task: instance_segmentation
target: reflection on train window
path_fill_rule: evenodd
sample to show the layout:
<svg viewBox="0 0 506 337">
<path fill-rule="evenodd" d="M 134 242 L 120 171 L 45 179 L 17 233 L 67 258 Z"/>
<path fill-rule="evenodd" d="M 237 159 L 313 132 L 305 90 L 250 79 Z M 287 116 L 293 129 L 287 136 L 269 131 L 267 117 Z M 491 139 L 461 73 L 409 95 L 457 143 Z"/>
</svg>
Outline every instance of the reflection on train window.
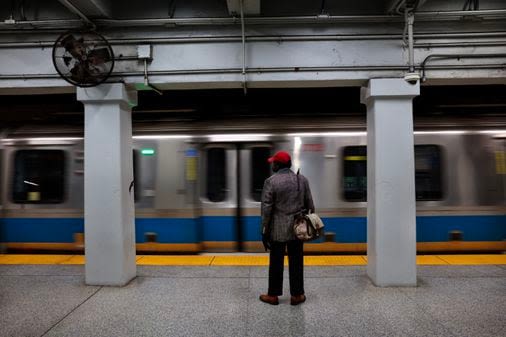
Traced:
<svg viewBox="0 0 506 337">
<path fill-rule="evenodd" d="M 264 182 L 270 175 L 271 171 L 270 166 L 268 162 L 268 158 L 270 157 L 270 147 L 253 147 L 251 150 L 251 195 L 252 199 L 256 201 L 260 201 Z"/>
<path fill-rule="evenodd" d="M 206 180 L 207 182 L 206 195 L 209 200 L 213 202 L 220 202 L 225 200 L 227 196 L 226 181 L 226 153 L 224 148 L 211 148 L 207 150 L 207 173 Z"/>
<path fill-rule="evenodd" d="M 435 145 L 415 145 L 415 185 L 416 201 L 438 200 L 442 199 L 441 162 L 441 151 L 439 146 Z M 343 155 L 344 164 L 343 173 L 344 198 L 348 201 L 367 201 L 367 154 L 365 146 L 350 146 L 344 148 Z"/>
<path fill-rule="evenodd" d="M 65 155 L 63 150 L 20 150 L 15 153 L 14 166 L 14 177 L 12 193 L 13 202 L 18 203 L 59 203 L 63 202 L 64 194 L 64 177 Z"/>
<path fill-rule="evenodd" d="M 435 145 L 415 145 L 415 166 L 416 200 L 438 200 L 442 199 L 441 165 L 441 151 L 439 146 Z"/>
<path fill-rule="evenodd" d="M 366 201 L 367 185 L 366 174 L 367 176 L 366 153 L 366 146 L 349 146 L 344 148 L 343 153 L 344 164 L 343 169 L 343 175 L 344 197 L 346 201 Z"/>
</svg>

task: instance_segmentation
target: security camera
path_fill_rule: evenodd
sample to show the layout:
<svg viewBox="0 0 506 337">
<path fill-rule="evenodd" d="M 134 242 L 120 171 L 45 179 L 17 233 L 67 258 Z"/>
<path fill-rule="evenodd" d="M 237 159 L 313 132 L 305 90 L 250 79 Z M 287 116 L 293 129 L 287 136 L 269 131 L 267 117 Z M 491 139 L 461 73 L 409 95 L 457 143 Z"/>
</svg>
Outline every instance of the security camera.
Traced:
<svg viewBox="0 0 506 337">
<path fill-rule="evenodd" d="M 417 72 L 410 72 L 405 74 L 404 79 L 407 82 L 413 85 L 417 83 L 420 79 L 420 74 Z"/>
</svg>

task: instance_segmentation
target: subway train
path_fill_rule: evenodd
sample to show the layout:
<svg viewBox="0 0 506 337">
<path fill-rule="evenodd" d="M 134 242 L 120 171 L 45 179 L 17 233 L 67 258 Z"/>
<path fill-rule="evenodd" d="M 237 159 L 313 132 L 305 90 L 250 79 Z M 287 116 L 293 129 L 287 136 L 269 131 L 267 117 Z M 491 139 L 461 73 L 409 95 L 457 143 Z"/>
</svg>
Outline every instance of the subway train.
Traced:
<svg viewBox="0 0 506 337">
<path fill-rule="evenodd" d="M 276 151 L 285 150 L 292 153 L 293 170 L 298 170 L 308 178 L 317 210 L 325 224 L 325 235 L 318 241 L 305 244 L 305 250 L 310 253 L 362 253 L 366 251 L 367 191 L 367 168 L 366 129 L 364 121 L 351 125 L 338 121 L 265 121 L 257 119 L 240 121 L 234 125 L 223 123 L 204 126 L 191 125 L 181 128 L 159 124 L 133 126 L 134 187 L 136 212 L 135 231 L 138 253 L 261 252 L 260 221 L 260 199 L 264 180 L 272 173 L 266 159 Z M 502 125 L 489 122 L 466 124 L 439 119 L 433 123 L 415 123 L 415 170 L 417 219 L 416 232 L 418 252 L 506 252 L 506 128 Z M 1 193 L 0 246 L 7 252 L 83 251 L 84 233 L 83 201 L 84 197 L 84 143 L 81 130 L 46 129 L 40 127 L 22 132 L 4 132 L 0 142 L 0 179 Z"/>
</svg>

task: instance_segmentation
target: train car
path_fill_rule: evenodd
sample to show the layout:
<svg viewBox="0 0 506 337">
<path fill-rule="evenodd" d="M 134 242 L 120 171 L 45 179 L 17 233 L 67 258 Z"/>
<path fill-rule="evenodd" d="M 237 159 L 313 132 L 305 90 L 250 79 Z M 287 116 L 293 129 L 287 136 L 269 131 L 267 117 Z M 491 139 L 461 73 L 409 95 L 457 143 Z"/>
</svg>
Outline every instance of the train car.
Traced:
<svg viewBox="0 0 506 337">
<path fill-rule="evenodd" d="M 264 180 L 272 173 L 266 159 L 277 150 L 286 150 L 293 154 L 293 168 L 308 177 L 317 209 L 325 224 L 325 236 L 320 241 L 304 245 L 307 251 L 315 253 L 362 253 L 366 251 L 367 163 L 366 134 L 364 127 L 347 129 L 342 127 L 330 131 L 328 126 L 295 124 L 280 130 L 258 127 L 253 132 L 239 128 L 214 129 L 210 131 L 189 129 L 176 133 L 152 126 L 148 129 L 134 128 L 134 147 L 132 155 L 134 163 L 137 251 L 142 252 L 169 253 L 227 252 L 231 251 L 262 252 L 260 239 L 260 198 Z M 506 251 L 506 130 L 483 125 L 469 129 L 454 124 L 446 130 L 415 126 L 415 167 L 417 214 L 417 248 L 419 252 Z M 44 136 L 5 135 L 1 142 L 0 152 L 1 202 L 0 237 L 3 249 L 9 251 L 82 251 L 84 230 L 83 208 L 84 160 L 83 140 L 81 136 L 57 130 L 48 131 Z"/>
</svg>

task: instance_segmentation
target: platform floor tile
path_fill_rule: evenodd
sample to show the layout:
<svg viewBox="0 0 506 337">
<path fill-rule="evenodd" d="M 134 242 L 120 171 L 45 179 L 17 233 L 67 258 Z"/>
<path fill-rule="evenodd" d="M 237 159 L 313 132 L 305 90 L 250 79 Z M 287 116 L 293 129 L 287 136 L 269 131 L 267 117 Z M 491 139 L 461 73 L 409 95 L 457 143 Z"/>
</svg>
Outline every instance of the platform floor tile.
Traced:
<svg viewBox="0 0 506 337">
<path fill-rule="evenodd" d="M 0 275 L 0 336 L 21 336 L 25 337 L 40 336 L 51 329 L 63 318 L 97 291 L 100 287 L 84 286 L 83 276 L 42 276 L 38 275 L 22 276 L 12 276 Z"/>
<path fill-rule="evenodd" d="M 450 278 L 468 278 L 491 277 L 500 277 L 505 278 L 506 283 L 506 268 L 503 268 L 499 265 L 422 265 L 417 267 L 417 276 L 423 278 L 429 277 Z"/>
<path fill-rule="evenodd" d="M 253 256 L 237 255 L 239 256 L 227 255 L 222 256 L 216 256 L 213 258 L 212 265 L 217 266 L 264 266 L 269 264 L 269 259 L 267 255 L 263 256 L 251 255 Z M 289 263 L 288 262 L 286 256 L 285 258 L 285 264 Z"/>
<path fill-rule="evenodd" d="M 428 313 L 435 321 L 444 326 L 455 336 L 505 336 L 506 322 L 504 314 L 506 310 L 506 278 L 453 278 L 423 278 L 419 287 L 401 289 L 421 310 Z"/>
<path fill-rule="evenodd" d="M 139 277 L 124 288 L 104 288 L 91 299 L 78 308 L 63 321 L 54 327 L 46 336 L 70 337 L 81 336 L 106 336 L 110 337 L 139 336 L 243 336 L 247 335 L 245 322 L 247 313 L 248 279 L 222 279 L 200 278 L 196 279 L 178 278 L 149 278 Z"/>
<path fill-rule="evenodd" d="M 304 256 L 304 262 L 306 265 L 323 266 L 329 266 L 350 265 L 366 265 L 366 261 L 363 256 L 337 256 L 339 255 L 334 256 L 330 255 L 331 256 Z"/>
<path fill-rule="evenodd" d="M 41 254 L 37 255 L 27 254 L 0 254 L 0 264 L 60 264 L 65 262 L 69 260 L 69 259 L 74 256 L 70 255 L 55 255 L 49 254 L 45 255 Z"/>
<path fill-rule="evenodd" d="M 137 265 L 182 265 L 205 266 L 209 266 L 213 260 L 213 256 L 178 256 L 176 255 L 172 256 L 168 255 L 164 256 L 154 255 L 146 255 L 142 256 L 138 256 Z"/>
<path fill-rule="evenodd" d="M 59 264 L 79 265 L 85 264 L 85 256 L 83 255 L 72 255 L 71 257 L 66 260 L 65 260 Z"/>
<path fill-rule="evenodd" d="M 4 275 L 7 276 L 80 276 L 84 275 L 84 265 L 27 265 L 17 265 L 12 264 L 8 265 L 0 265 L 0 276 Z"/>
<path fill-rule="evenodd" d="M 420 256 L 416 256 L 416 261 L 417 265 L 444 265 L 448 264 L 448 263 L 437 256 L 435 255 L 418 255 Z"/>
<path fill-rule="evenodd" d="M 268 254 L 205 254 L 201 255 L 140 255 L 136 256 L 136 263 L 139 265 L 157 265 L 178 266 L 182 265 L 195 266 L 267 266 L 269 262 Z M 482 255 L 420 255 L 415 258 L 418 265 L 506 265 L 506 254 L 486 254 Z M 86 263 L 84 255 L 38 255 L 0 254 L 0 265 L 17 264 L 61 264 L 78 265 Z M 306 265 L 321 266 L 367 265 L 367 256 L 351 255 L 339 255 L 313 256 L 308 255 L 303 258 Z M 285 257 L 285 265 L 288 265 L 288 259 Z"/>
<path fill-rule="evenodd" d="M 145 277 L 156 277 L 179 278 L 246 278 L 250 277 L 250 266 L 239 267 L 219 266 L 176 266 L 166 267 L 143 265 L 141 265 L 137 267 L 137 275 Z"/>
<path fill-rule="evenodd" d="M 375 288 L 365 276 L 344 278 L 310 278 L 305 280 L 305 289 L 307 296 L 307 301 L 302 305 L 294 307 L 289 305 L 289 297 L 288 288 L 285 284 L 285 294 L 282 298 L 279 306 L 269 306 L 258 301 L 257 297 L 260 292 L 265 291 L 267 279 L 253 279 L 251 285 L 251 295 L 249 299 L 250 311 L 255 313 L 254 322 L 248 330 L 248 336 L 398 336 L 451 336 L 450 331 L 439 324 L 433 324 L 432 318 L 396 288 Z"/>
<path fill-rule="evenodd" d="M 502 264 L 506 264 L 506 254 L 493 254 L 495 255 L 487 254 L 481 255 L 438 255 L 440 259 L 441 259 L 453 265 L 462 265 L 497 264 L 497 265 Z"/>
<path fill-rule="evenodd" d="M 91 287 L 84 284 L 84 265 L 1 265 L 0 270 L 0 336 L 84 336 L 153 336 L 322 336 L 386 336 L 503 337 L 506 330 L 506 269 L 501 266 L 427 265 L 418 267 L 418 287 L 376 288 L 366 275 L 366 266 L 306 266 L 305 271 L 305 287 L 307 301 L 299 306 L 291 306 L 287 269 L 284 278 L 284 293 L 278 306 L 272 306 L 258 301 L 258 296 L 268 290 L 267 266 L 138 266 L 138 277 L 123 287 Z"/>
</svg>

